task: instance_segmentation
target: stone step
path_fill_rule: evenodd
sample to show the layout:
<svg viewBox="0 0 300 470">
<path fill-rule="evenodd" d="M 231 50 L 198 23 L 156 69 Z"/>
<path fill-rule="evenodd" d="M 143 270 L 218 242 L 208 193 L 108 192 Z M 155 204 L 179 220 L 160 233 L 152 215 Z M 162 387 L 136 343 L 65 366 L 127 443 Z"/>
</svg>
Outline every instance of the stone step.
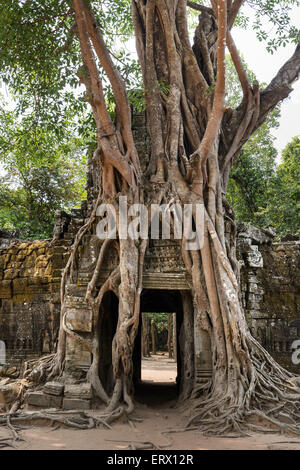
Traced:
<svg viewBox="0 0 300 470">
<path fill-rule="evenodd" d="M 53 382 L 48 382 L 44 385 L 43 390 L 46 394 L 48 394 L 56 396 L 61 396 L 63 393 L 64 389 L 64 385 L 58 382 L 51 381 Z"/>
<path fill-rule="evenodd" d="M 83 399 L 88 400 L 92 398 L 92 391 L 91 384 L 89 383 L 83 383 L 81 384 L 66 384 L 65 386 L 64 397 L 69 398 Z"/>
<path fill-rule="evenodd" d="M 44 408 L 61 408 L 63 399 L 62 396 L 56 396 L 44 393 L 40 391 L 35 391 L 33 392 L 28 392 L 26 396 L 25 400 L 28 405 L 33 406 Z"/>
<path fill-rule="evenodd" d="M 63 401 L 63 409 L 66 410 L 85 410 L 90 409 L 91 405 L 89 400 L 80 399 L 70 398 L 64 398 Z"/>
</svg>

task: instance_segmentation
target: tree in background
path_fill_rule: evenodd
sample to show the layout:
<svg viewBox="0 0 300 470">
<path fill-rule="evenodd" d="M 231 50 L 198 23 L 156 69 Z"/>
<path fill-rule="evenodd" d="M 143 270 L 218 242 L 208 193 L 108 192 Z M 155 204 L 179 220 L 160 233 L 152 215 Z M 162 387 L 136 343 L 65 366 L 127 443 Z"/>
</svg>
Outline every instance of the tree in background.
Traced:
<svg viewBox="0 0 300 470">
<path fill-rule="evenodd" d="M 167 340 L 168 352 L 169 358 L 173 358 L 174 357 L 173 352 L 173 333 L 172 318 L 172 314 L 170 313 L 168 313 L 168 320 L 167 324 L 168 334 Z"/>
<path fill-rule="evenodd" d="M 242 148 L 238 158 L 234 163 L 231 171 L 227 190 L 226 194 L 226 198 L 234 210 L 237 220 L 255 225 L 262 228 L 269 224 L 269 220 L 265 217 L 264 213 L 269 201 L 268 191 L 276 170 L 276 165 L 277 151 L 273 144 L 274 138 L 272 135 L 272 130 L 278 128 L 279 124 L 280 110 L 278 105 L 267 117 L 265 121 L 253 134 Z M 239 80 L 231 58 L 227 55 L 227 93 L 226 100 L 230 106 L 237 106 L 242 97 L 239 85 Z M 257 82 L 256 76 L 246 65 L 243 60 L 243 64 L 252 82 Z M 261 88 L 266 84 L 260 84 Z"/>
<path fill-rule="evenodd" d="M 36 122 L 35 116 L 31 114 L 21 119 L 12 111 L 8 111 L 3 107 L 0 112 L 0 157 L 1 169 L 0 186 L 2 190 L 0 196 L 0 227 L 11 229 L 20 229 L 20 238 L 48 238 L 52 236 L 55 210 L 60 208 L 67 210 L 79 206 L 81 201 L 85 196 L 85 183 L 86 147 L 82 139 L 75 134 L 72 120 L 65 119 L 62 130 L 58 133 Z"/>
<path fill-rule="evenodd" d="M 286 146 L 282 153 L 282 164 L 277 164 L 278 153 L 273 144 L 274 140 L 272 130 L 278 128 L 279 124 L 280 111 L 279 104 L 267 117 L 265 121 L 253 134 L 245 144 L 232 168 L 226 194 L 226 198 L 234 210 L 238 221 L 249 223 L 261 228 L 274 227 L 278 237 L 290 233 L 296 233 L 299 229 L 299 168 L 299 137 L 295 137 L 291 143 Z M 227 92 L 226 101 L 232 106 L 236 106 L 241 98 L 238 77 L 230 56 L 227 56 Z M 243 60 L 243 65 L 252 81 L 256 81 L 255 74 L 249 70 Z M 260 83 L 261 87 L 266 85 Z"/>
<path fill-rule="evenodd" d="M 142 319 L 142 337 L 141 341 L 142 351 L 142 357 L 150 357 L 150 321 L 149 317 L 146 312 L 145 314 L 144 311 L 141 315 Z"/>
<path fill-rule="evenodd" d="M 118 238 L 114 243 L 120 263 L 98 290 L 97 283 L 103 260 L 112 243 L 109 238 L 103 243 L 85 294 L 95 317 L 92 341 L 69 329 L 66 323 L 65 285 L 72 281 L 79 247 L 85 234 L 92 230 L 98 204 L 109 201 L 117 207 L 120 193 L 127 196 L 128 203 L 161 204 L 192 204 L 194 222 L 196 227 L 195 204 L 202 204 L 204 215 L 201 225 L 203 232 L 199 250 L 187 250 L 185 238 L 180 241 L 183 259 L 190 274 L 194 323 L 210 337 L 212 348 L 212 379 L 201 388 L 192 390 L 194 413 L 189 422 L 207 432 L 221 433 L 233 430 L 260 429 L 257 425 L 248 422 L 248 417 L 262 418 L 279 427 L 298 431 L 300 390 L 296 378 L 277 364 L 250 333 L 239 298 L 238 269 L 234 243 L 235 225 L 224 199 L 232 166 L 247 140 L 263 123 L 280 101 L 289 95 L 300 71 L 300 47 L 297 28 L 289 26 L 289 7 L 299 1 L 252 1 L 256 14 L 258 35 L 263 38 L 267 34 L 259 20 L 266 15 L 275 26 L 275 37 L 267 37 L 269 49 L 290 40 L 297 44 L 294 54 L 281 68 L 270 83 L 262 89 L 248 77 L 230 32 L 245 2 L 241 0 L 212 0 L 203 4 L 182 0 L 133 0 L 131 4 L 125 0 L 74 0 L 69 3 L 60 0 L 30 1 L 1 1 L 0 48 L 0 68 L 3 78 L 21 94 L 24 79 L 36 93 L 31 93 L 32 103 L 39 110 L 47 105 L 50 118 L 57 113 L 68 82 L 74 84 L 76 70 L 86 89 L 85 99 L 90 104 L 97 127 L 97 149 L 94 155 L 95 170 L 101 182 L 90 218 L 78 233 L 62 278 L 61 319 L 57 353 L 54 358 L 41 362 L 34 374 L 40 373 L 41 380 L 63 374 L 67 334 L 71 334 L 91 352 L 92 362 L 87 377 L 95 393 L 107 405 L 112 419 L 134 410 L 132 380 L 133 369 L 132 356 L 139 324 L 144 258 L 148 241 Z M 127 34 L 133 25 L 142 75 L 151 151 L 147 169 L 143 172 L 131 130 L 131 115 L 126 86 L 126 74 L 122 75 L 115 65 L 111 48 L 118 34 Z M 99 377 L 99 312 L 105 292 L 111 289 L 119 295 L 119 319 L 112 346 L 113 368 L 115 384 L 113 394 L 108 396 Z M 237 106 L 225 106 L 226 44 L 239 78 L 243 97 Z M 200 12 L 193 45 L 191 47 L 187 18 L 188 6 Z M 103 93 L 109 81 L 114 99 L 114 109 Z M 230 240 L 225 239 L 225 216 L 231 233 Z M 186 345 L 192 348 L 192 343 L 186 336 Z M 291 424 L 286 424 L 287 414 Z"/>
<path fill-rule="evenodd" d="M 297 136 L 285 147 L 282 153 L 282 161 L 277 168 L 271 184 L 268 188 L 267 192 L 268 198 L 268 204 L 264 214 L 269 224 L 275 227 L 277 234 L 282 235 L 289 233 L 295 234 L 299 233 L 300 225 L 299 226 L 300 217 L 300 138 Z"/>
<path fill-rule="evenodd" d="M 172 314 L 162 313 L 142 313 L 142 353 L 144 357 L 149 357 L 151 349 L 153 354 L 156 354 L 157 348 L 163 346 L 168 348 L 169 353 L 169 357 L 172 357 L 173 346 L 172 343 L 173 330 L 172 321 Z M 166 339 L 165 344 L 162 344 L 161 339 L 162 334 Z M 164 335 L 164 333 L 168 333 Z"/>
</svg>

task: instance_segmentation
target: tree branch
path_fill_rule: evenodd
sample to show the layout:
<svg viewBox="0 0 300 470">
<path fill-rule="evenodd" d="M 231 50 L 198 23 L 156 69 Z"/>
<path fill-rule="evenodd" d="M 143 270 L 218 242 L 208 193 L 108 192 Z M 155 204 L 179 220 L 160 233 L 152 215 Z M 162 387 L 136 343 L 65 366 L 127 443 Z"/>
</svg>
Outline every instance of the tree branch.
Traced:
<svg viewBox="0 0 300 470">
<path fill-rule="evenodd" d="M 226 0 L 220 0 L 218 3 L 218 36 L 217 59 L 217 81 L 214 94 L 213 108 L 207 125 L 205 133 L 199 147 L 195 153 L 199 154 L 201 156 L 200 160 L 202 160 L 201 164 L 203 165 L 207 159 L 211 150 L 214 141 L 219 131 L 223 115 L 224 109 L 225 85 L 225 50 L 227 27 L 227 15 Z"/>
<path fill-rule="evenodd" d="M 259 117 L 255 129 L 259 127 L 265 120 L 267 116 L 275 107 L 278 103 L 289 95 L 293 89 L 291 85 L 296 81 L 297 81 L 300 75 L 300 38 L 294 53 L 287 62 L 283 65 L 267 87 L 261 92 L 261 104 Z"/>
<path fill-rule="evenodd" d="M 231 30 L 232 27 L 240 9 L 244 2 L 244 0 L 235 0 L 232 5 L 229 11 L 228 16 L 228 30 Z"/>
<path fill-rule="evenodd" d="M 138 174 L 140 174 L 140 169 L 137 152 L 135 146 L 132 134 L 131 125 L 131 114 L 125 84 L 119 72 L 115 66 L 111 58 L 94 15 L 86 1 L 83 0 L 82 3 L 86 19 L 87 28 L 97 55 L 104 70 L 108 77 L 111 84 L 116 102 L 118 116 L 120 119 L 123 130 L 123 136 L 128 150 L 133 162 L 135 168 Z"/>
<path fill-rule="evenodd" d="M 82 9 L 81 0 L 74 0 L 74 7 L 76 22 L 78 29 L 81 51 L 84 64 L 86 65 L 90 75 L 93 96 L 93 100 L 103 127 L 104 132 L 109 135 L 114 132 L 114 126 L 106 108 L 102 86 L 93 54 L 90 44 Z"/>
<path fill-rule="evenodd" d="M 104 163 L 111 165 L 117 169 L 129 185 L 134 185 L 134 180 L 132 170 L 124 157 L 118 149 L 117 141 L 111 143 L 110 138 L 116 138 L 116 130 L 107 110 L 104 98 L 102 85 L 94 57 L 89 38 L 83 9 L 82 0 L 73 0 L 76 22 L 78 29 L 82 57 L 84 63 L 87 68 L 89 77 L 81 79 L 86 85 L 89 92 L 89 84 L 94 98 L 90 101 L 93 109 L 96 121 L 99 146 L 103 151 L 104 157 Z"/>
<path fill-rule="evenodd" d="M 248 95 L 250 87 L 250 85 L 248 77 L 241 60 L 237 49 L 229 30 L 227 32 L 227 45 L 233 62 L 240 81 L 243 91 L 243 93 L 244 97 Z"/>
<path fill-rule="evenodd" d="M 225 141 L 229 143 L 226 157 L 224 157 L 222 166 L 226 173 L 223 177 L 224 181 L 224 189 L 226 187 L 230 169 L 229 163 L 235 160 L 239 151 L 255 130 L 261 126 L 270 112 L 275 108 L 278 103 L 289 95 L 293 89 L 291 86 L 299 77 L 300 73 L 300 40 L 295 51 L 291 58 L 283 65 L 267 87 L 259 93 L 257 89 L 253 90 L 255 96 L 254 111 L 251 122 L 249 123 L 247 131 L 245 132 L 246 123 L 245 119 L 248 114 L 249 100 L 243 101 L 239 107 L 233 111 L 231 116 L 223 125 L 223 132 L 225 136 Z"/>
<path fill-rule="evenodd" d="M 214 15 L 214 13 L 213 9 L 204 6 L 191 1 L 187 1 L 187 6 L 188 6 L 193 9 L 201 12 L 205 12 L 211 14 L 209 15 Z"/>
</svg>

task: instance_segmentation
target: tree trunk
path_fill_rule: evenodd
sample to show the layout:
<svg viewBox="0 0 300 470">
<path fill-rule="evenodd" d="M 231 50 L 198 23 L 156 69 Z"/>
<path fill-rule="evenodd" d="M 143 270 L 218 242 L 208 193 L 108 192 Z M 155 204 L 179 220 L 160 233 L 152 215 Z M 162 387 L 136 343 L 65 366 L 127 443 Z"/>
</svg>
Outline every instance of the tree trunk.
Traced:
<svg viewBox="0 0 300 470">
<path fill-rule="evenodd" d="M 173 318 L 173 332 L 172 336 L 173 352 L 173 357 L 177 362 L 177 328 L 176 313 L 174 313 L 172 314 Z"/>
<path fill-rule="evenodd" d="M 154 321 L 152 318 L 151 323 L 151 329 L 152 347 L 152 353 L 155 354 L 157 353 L 156 346 L 156 326 Z"/>
<path fill-rule="evenodd" d="M 195 362 L 194 358 L 195 354 L 194 335 L 194 310 L 192 301 L 192 297 L 189 292 L 181 291 L 182 302 L 183 306 L 183 322 L 181 328 L 179 340 L 180 348 L 181 369 L 180 398 L 181 400 L 185 400 L 190 397 L 193 389 L 195 377 Z"/>
<path fill-rule="evenodd" d="M 172 327 L 172 315 L 170 312 L 168 315 L 168 338 L 167 342 L 168 348 L 168 352 L 169 358 L 173 358 L 172 343 L 173 330 Z"/>
<path fill-rule="evenodd" d="M 142 313 L 142 356 L 145 357 L 150 357 L 150 352 L 149 335 L 150 337 L 149 330 L 149 320 L 145 313 Z"/>
<path fill-rule="evenodd" d="M 98 203 L 108 200 L 115 205 L 118 217 L 118 195 L 127 195 L 128 204 L 138 203 L 171 205 L 174 201 L 183 209 L 185 204 L 191 204 L 194 226 L 199 228 L 195 237 L 196 247 L 189 249 L 185 237 L 180 241 L 184 262 L 191 277 L 194 311 L 198 326 L 209 335 L 212 348 L 212 380 L 194 389 L 195 413 L 189 421 L 207 432 L 224 432 L 259 427 L 247 421 L 247 417 L 260 417 L 282 428 L 297 430 L 296 425 L 282 423 L 285 414 L 298 420 L 300 391 L 292 375 L 279 366 L 251 335 L 239 300 L 238 265 L 235 255 L 235 223 L 224 197 L 231 167 L 242 146 L 280 100 L 291 92 L 289 85 L 300 72 L 300 46 L 263 93 L 256 84 L 251 87 L 230 32 L 243 0 L 211 0 L 212 9 L 196 5 L 201 12 L 192 48 L 186 23 L 186 0 L 132 0 L 132 10 L 137 48 L 143 75 L 147 121 L 151 144 L 150 160 L 146 172 L 142 173 L 131 130 L 131 116 L 124 83 L 112 61 L 95 18 L 86 0 L 74 0 L 73 4 L 84 66 L 80 78 L 87 88 L 86 100 L 91 104 L 97 126 L 98 146 L 94 159 L 100 169 L 99 194 L 88 222 L 78 233 L 62 280 L 62 315 L 59 350 L 64 351 L 65 334 L 71 334 L 90 349 L 93 359 L 88 377 L 96 394 L 109 404 L 108 410 L 119 409 L 120 403 L 125 402 L 127 414 L 133 410 L 132 393 L 132 352 L 139 322 L 144 256 L 148 240 L 122 239 L 119 225 L 115 244 L 120 263 L 99 290 L 95 288 L 106 250 L 112 241 L 106 240 L 102 245 L 93 275 L 87 289 L 87 297 L 97 320 L 104 292 L 111 288 L 119 298 L 119 320 L 113 343 L 113 363 L 115 387 L 111 397 L 106 396 L 97 375 L 98 355 L 96 332 L 90 342 L 76 333 L 69 331 L 64 320 L 64 287 L 75 268 L 75 256 L 83 234 L 92 227 Z M 225 48 L 227 44 L 243 89 L 243 99 L 237 110 L 224 107 L 225 85 Z M 111 84 L 116 103 L 116 119 L 113 123 L 106 107 L 102 85 L 94 55 L 96 54 Z M 202 216 L 199 224 L 196 211 L 200 206 Z M 63 354 L 56 359 L 63 370 Z M 174 354 L 176 360 L 176 343 L 174 339 Z"/>
</svg>

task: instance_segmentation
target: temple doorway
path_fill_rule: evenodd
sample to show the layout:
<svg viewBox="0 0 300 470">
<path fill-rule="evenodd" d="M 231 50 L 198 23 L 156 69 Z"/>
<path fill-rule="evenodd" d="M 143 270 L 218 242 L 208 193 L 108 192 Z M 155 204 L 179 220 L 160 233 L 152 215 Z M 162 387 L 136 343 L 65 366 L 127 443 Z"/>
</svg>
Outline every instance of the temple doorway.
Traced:
<svg viewBox="0 0 300 470">
<path fill-rule="evenodd" d="M 137 336 L 133 359 L 134 365 L 134 374 L 135 396 L 138 401 L 152 405 L 157 405 L 177 398 L 180 386 L 181 368 L 182 357 L 181 356 L 179 337 L 183 318 L 183 312 L 181 295 L 179 290 L 149 289 L 144 289 L 141 296 L 140 322 L 139 331 Z"/>
</svg>

